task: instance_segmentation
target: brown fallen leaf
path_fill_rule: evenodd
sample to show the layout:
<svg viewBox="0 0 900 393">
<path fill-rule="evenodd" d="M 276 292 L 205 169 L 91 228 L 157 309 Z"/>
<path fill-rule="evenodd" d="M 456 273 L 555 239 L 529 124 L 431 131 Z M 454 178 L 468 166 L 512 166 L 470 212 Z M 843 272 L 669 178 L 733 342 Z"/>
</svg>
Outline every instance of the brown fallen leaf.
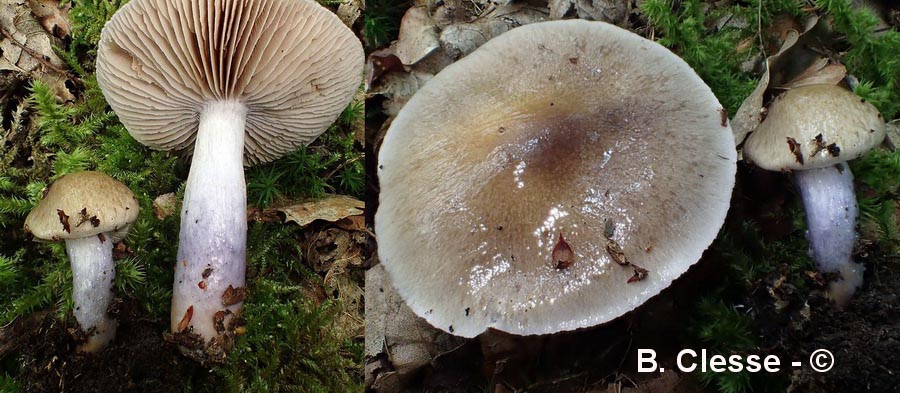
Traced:
<svg viewBox="0 0 900 393">
<path fill-rule="evenodd" d="M 366 380 L 374 382 L 371 387 L 378 385 L 404 386 L 437 356 L 459 346 L 465 340 L 451 335 L 433 327 L 413 312 L 394 288 L 385 269 L 379 264 L 366 271 L 365 300 L 366 327 L 365 332 L 365 354 L 367 363 L 378 362 L 379 358 L 386 356 L 390 365 L 390 371 L 385 367 L 367 368 L 373 375 L 366 375 Z M 386 389 L 382 390 L 375 391 L 400 391 Z M 395 380 L 388 385 L 387 380 Z"/>
<path fill-rule="evenodd" d="M 418 62 L 440 48 L 437 29 L 426 7 L 422 6 L 420 7 L 413 7 L 408 9 L 401 22 L 398 39 L 392 46 L 395 54 L 405 65 L 411 65 Z"/>
<path fill-rule="evenodd" d="M 778 87 L 784 89 L 792 89 L 804 86 L 820 84 L 836 85 L 842 81 L 846 75 L 847 71 L 844 65 L 837 63 L 831 65 L 829 59 L 823 57 L 818 59 L 801 73 Z"/>
<path fill-rule="evenodd" d="M 803 33 L 791 29 L 786 31 L 784 41 L 778 52 L 766 59 L 766 68 L 756 88 L 743 102 L 732 119 L 731 123 L 736 145 L 740 145 L 747 136 L 751 132 L 762 122 L 765 105 L 764 100 L 770 89 L 806 69 L 820 56 L 809 48 L 810 44 L 830 40 L 831 29 L 825 18 L 820 19 L 814 16 L 805 22 Z"/>
<path fill-rule="evenodd" d="M 453 23 L 444 27 L 439 36 L 441 46 L 451 57 L 460 58 L 470 53 L 492 38 L 497 36 L 515 27 L 550 19 L 546 8 L 537 8 L 526 4 L 512 3 L 504 5 L 499 5 L 487 11 L 472 22 L 463 22 Z"/>
<path fill-rule="evenodd" d="M 399 57 L 395 54 L 393 49 L 389 48 L 375 51 L 369 54 L 365 67 L 365 90 L 369 91 L 376 81 L 384 75 L 394 72 L 404 71 L 405 69 L 402 62 Z"/>
<path fill-rule="evenodd" d="M 72 5 L 68 3 L 63 4 L 58 0 L 29 0 L 28 4 L 33 14 L 47 32 L 60 39 L 65 38 L 71 33 L 71 27 L 68 21 L 68 15 Z"/>
<path fill-rule="evenodd" d="M 271 210 L 282 212 L 285 216 L 285 222 L 294 222 L 302 227 L 316 220 L 322 220 L 330 222 L 335 222 L 347 217 L 362 214 L 365 206 L 364 202 L 348 196 L 338 195 L 327 195 L 326 197 L 319 199 L 307 201 L 280 207 L 276 207 Z"/>
<path fill-rule="evenodd" d="M 157 219 L 162 220 L 176 212 L 178 208 L 178 202 L 174 193 L 167 193 L 154 198 L 153 205 L 154 214 Z"/>
<path fill-rule="evenodd" d="M 75 98 L 65 85 L 67 79 L 69 79 L 64 61 L 53 52 L 53 45 L 58 44 L 55 37 L 51 36 L 29 7 L 28 3 L 6 2 L 0 5 L 0 71 L 10 71 L 24 74 L 32 78 L 41 80 L 53 89 L 61 103 Z"/>
</svg>

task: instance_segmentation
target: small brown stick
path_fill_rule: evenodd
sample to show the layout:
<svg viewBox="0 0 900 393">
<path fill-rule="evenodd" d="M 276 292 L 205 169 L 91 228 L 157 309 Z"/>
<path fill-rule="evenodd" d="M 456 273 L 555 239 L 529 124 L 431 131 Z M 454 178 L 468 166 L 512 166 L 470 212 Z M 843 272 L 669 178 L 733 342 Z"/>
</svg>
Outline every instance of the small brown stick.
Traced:
<svg viewBox="0 0 900 393">
<path fill-rule="evenodd" d="M 44 56 L 16 40 L 6 29 L 0 28 L 0 32 L 14 44 L 22 49 L 26 53 L 38 61 L 43 65 L 62 75 L 63 75 L 77 83 L 81 83 L 80 78 L 70 72 L 60 68 L 54 65 L 44 58 Z"/>
</svg>

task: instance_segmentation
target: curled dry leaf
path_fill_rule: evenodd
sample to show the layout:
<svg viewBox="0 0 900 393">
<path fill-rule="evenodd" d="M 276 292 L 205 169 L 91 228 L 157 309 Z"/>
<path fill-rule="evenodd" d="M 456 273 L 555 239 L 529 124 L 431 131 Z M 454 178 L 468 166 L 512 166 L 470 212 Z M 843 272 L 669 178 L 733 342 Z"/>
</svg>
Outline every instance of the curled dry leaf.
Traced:
<svg viewBox="0 0 900 393">
<path fill-rule="evenodd" d="M 437 29 L 434 22 L 428 12 L 427 8 L 423 6 L 409 8 L 403 18 L 400 27 L 398 40 L 392 46 L 397 57 L 406 65 L 413 65 L 440 48 Z"/>
<path fill-rule="evenodd" d="M 327 195 L 326 197 L 319 199 L 301 202 L 287 206 L 273 208 L 275 210 L 285 214 L 285 222 L 291 221 L 301 226 L 305 226 L 316 220 L 322 220 L 330 222 L 334 222 L 350 216 L 358 215 L 362 214 L 365 206 L 364 202 L 348 196 L 338 195 Z"/>
<path fill-rule="evenodd" d="M 807 21 L 803 33 L 793 30 L 786 30 L 784 41 L 779 51 L 766 59 L 766 68 L 756 88 L 743 102 L 731 121 L 736 145 L 740 145 L 749 133 L 753 131 L 761 121 L 765 106 L 764 99 L 773 87 L 778 86 L 802 73 L 821 57 L 809 47 L 820 45 L 830 40 L 831 29 L 826 20 L 814 16 Z"/>
<path fill-rule="evenodd" d="M 550 17 L 546 9 L 534 7 L 526 4 L 512 3 L 505 5 L 501 5 L 489 10 L 472 22 L 463 22 L 450 24 L 442 30 L 439 38 L 442 47 L 451 57 L 459 58 L 470 53 L 492 38 L 497 36 L 515 27 L 546 20 Z"/>
<path fill-rule="evenodd" d="M 842 81 L 848 72 L 843 64 L 833 64 L 826 58 L 819 58 L 814 62 L 805 70 L 780 87 L 783 89 L 791 89 L 811 85 L 821 84 L 836 85 Z"/>
<path fill-rule="evenodd" d="M 369 91 L 377 80 L 382 76 L 389 73 L 404 71 L 405 67 L 400 59 L 391 48 L 386 48 L 375 51 L 369 54 L 365 67 L 365 90 Z"/>
<path fill-rule="evenodd" d="M 0 71 L 10 71 L 24 74 L 32 78 L 41 80 L 53 89 L 62 103 L 75 98 L 65 85 L 67 78 L 64 61 L 59 58 L 53 50 L 56 38 L 52 37 L 28 6 L 32 3 L 41 4 L 46 2 L 32 2 L 27 3 L 7 2 L 0 4 Z M 51 24 L 51 31 L 53 26 L 57 26 L 56 30 L 68 29 L 67 25 L 59 28 L 61 22 L 55 21 L 54 17 L 46 16 L 45 22 Z"/>
<path fill-rule="evenodd" d="M 59 0 L 29 0 L 28 4 L 34 15 L 46 31 L 56 37 L 61 39 L 67 37 L 71 32 L 71 27 L 68 21 L 68 15 L 71 8 L 71 4 L 61 5 Z"/>
<path fill-rule="evenodd" d="M 365 314 L 367 318 L 365 352 L 367 364 L 378 363 L 382 356 L 386 356 L 390 365 L 382 365 L 378 367 L 367 367 L 366 381 L 368 386 L 402 386 L 415 376 L 416 372 L 430 363 L 433 358 L 460 345 L 464 340 L 445 333 L 431 326 L 423 319 L 415 315 L 396 291 L 383 267 L 379 264 L 366 271 L 365 300 Z"/>
</svg>

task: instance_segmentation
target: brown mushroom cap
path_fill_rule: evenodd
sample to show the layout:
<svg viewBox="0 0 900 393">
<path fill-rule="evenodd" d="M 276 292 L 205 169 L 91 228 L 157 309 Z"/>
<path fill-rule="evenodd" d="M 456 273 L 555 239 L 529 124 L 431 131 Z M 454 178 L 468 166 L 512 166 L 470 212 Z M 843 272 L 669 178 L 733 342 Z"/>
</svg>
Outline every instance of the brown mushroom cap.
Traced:
<svg viewBox="0 0 900 393">
<path fill-rule="evenodd" d="M 468 338 L 491 328 L 518 334 L 544 334 L 596 325 L 618 317 L 652 298 L 695 263 L 716 236 L 728 209 L 737 166 L 732 132 L 713 93 L 685 62 L 662 46 L 607 23 L 571 20 L 530 24 L 507 32 L 440 72 L 407 103 L 389 128 L 379 155 L 380 203 L 375 222 L 380 258 L 401 295 L 416 313 L 437 327 Z M 610 254 L 619 246 L 630 263 L 650 271 L 642 281 L 627 283 L 636 270 L 615 264 Z M 561 235 L 569 245 L 572 262 L 567 268 L 552 259 Z"/>
<path fill-rule="evenodd" d="M 761 168 L 774 171 L 822 168 L 857 158 L 882 142 L 885 136 L 885 123 L 876 108 L 848 90 L 832 85 L 810 85 L 789 90 L 776 98 L 769 107 L 766 118 L 747 138 L 743 150 L 745 157 Z"/>
<path fill-rule="evenodd" d="M 216 100 L 240 100 L 250 109 L 246 120 L 245 164 L 271 161 L 303 144 L 307 144 L 324 132 L 350 101 L 361 81 L 363 53 L 359 39 L 331 12 L 311 0 L 226 0 L 206 1 L 184 0 L 134 0 L 120 9 L 104 28 L 99 45 L 97 64 L 97 79 L 108 101 L 130 133 L 143 144 L 162 150 L 182 150 L 191 146 L 198 128 L 199 114 L 206 102 Z"/>
<path fill-rule="evenodd" d="M 55 241 L 88 237 L 107 232 L 113 242 L 123 238 L 137 217 L 139 212 L 139 204 L 128 187 L 104 173 L 87 171 L 64 175 L 50 185 L 41 201 L 28 215 L 25 222 L 25 230 L 33 234 L 36 239 L 43 241 Z"/>
</svg>

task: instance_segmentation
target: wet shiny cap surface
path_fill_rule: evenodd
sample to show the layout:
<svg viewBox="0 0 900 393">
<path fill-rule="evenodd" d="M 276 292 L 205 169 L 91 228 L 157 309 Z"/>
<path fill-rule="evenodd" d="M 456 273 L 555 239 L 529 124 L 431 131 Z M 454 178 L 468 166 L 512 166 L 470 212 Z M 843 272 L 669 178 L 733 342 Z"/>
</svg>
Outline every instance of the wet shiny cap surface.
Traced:
<svg viewBox="0 0 900 393">
<path fill-rule="evenodd" d="M 615 319 L 657 294 L 698 260 L 724 222 L 734 181 L 736 155 L 730 126 L 722 121 L 719 102 L 689 66 L 665 48 L 612 25 L 577 20 L 539 23 L 510 30 L 439 73 L 412 98 L 391 125 L 379 154 L 380 203 L 375 222 L 380 258 L 396 287 L 413 310 L 436 327 L 460 336 L 472 337 L 490 328 L 523 335 L 545 334 L 591 326 Z M 624 259 L 634 266 L 621 266 L 613 258 Z M 641 278 L 634 265 L 648 271 Z"/>
</svg>

